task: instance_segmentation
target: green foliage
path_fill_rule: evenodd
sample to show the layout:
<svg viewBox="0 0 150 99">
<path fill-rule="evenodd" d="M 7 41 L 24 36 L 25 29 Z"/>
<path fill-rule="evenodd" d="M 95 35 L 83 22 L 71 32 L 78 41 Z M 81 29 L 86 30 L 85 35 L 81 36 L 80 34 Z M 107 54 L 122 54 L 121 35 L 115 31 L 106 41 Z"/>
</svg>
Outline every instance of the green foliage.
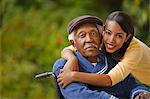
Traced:
<svg viewBox="0 0 150 99">
<path fill-rule="evenodd" d="M 124 0 L 123 5 L 123 9 L 129 13 L 131 16 L 132 14 L 133 19 L 135 24 L 136 34 L 137 37 L 148 45 L 150 46 L 150 28 L 149 30 L 150 22 L 150 14 L 149 16 L 150 8 L 150 4 L 149 0 Z"/>
<path fill-rule="evenodd" d="M 50 13 L 48 5 L 47 4 L 47 8 L 43 8 L 39 10 L 38 10 L 34 8 L 25 9 L 25 10 L 18 6 L 12 5 L 12 3 L 7 7 L 11 7 L 9 8 L 4 8 L 8 10 L 6 11 L 8 12 L 3 13 L 3 25 L 1 29 L 1 65 L 0 63 L 1 69 L 0 67 L 1 73 L 1 86 L 2 84 L 0 96 L 4 99 L 21 99 L 25 98 L 25 99 L 29 98 L 36 99 L 42 99 L 53 98 L 55 97 L 54 92 L 54 88 L 51 88 L 51 80 L 50 80 L 40 83 L 39 82 L 34 80 L 34 76 L 39 73 L 46 71 L 51 71 L 52 69 L 53 64 L 58 57 L 60 57 L 60 50 L 65 46 L 63 45 L 67 45 L 67 40 L 63 32 L 60 32 L 60 30 L 58 30 L 59 26 L 59 20 L 56 18 L 60 19 L 60 15 L 53 16 Z M 42 4 L 46 6 L 46 4 Z M 48 88 L 46 87 L 49 86 Z"/>
<path fill-rule="evenodd" d="M 123 2 L 119 0 L 113 0 L 109 3 L 105 0 L 86 0 L 82 1 L 76 0 L 23 0 L 25 1 L 19 0 L 2 0 L 0 3 L 0 86 L 0 98 L 5 99 L 53 99 L 57 97 L 54 93 L 54 87 L 53 83 L 50 78 L 40 81 L 34 80 L 34 76 L 39 73 L 46 71 L 51 71 L 54 63 L 60 56 L 60 52 L 64 47 L 68 45 L 67 34 L 66 30 L 68 22 L 73 18 L 79 15 L 88 14 L 94 15 L 98 16 L 104 20 L 108 13 L 115 9 L 122 8 L 126 10 L 124 11 L 129 11 L 129 9 L 132 9 L 130 13 L 134 15 L 137 19 L 138 24 L 136 29 L 140 32 L 145 33 L 145 37 L 139 33 L 136 35 L 148 44 L 148 35 L 149 30 L 146 30 L 149 24 L 149 17 L 147 11 L 149 11 L 149 8 L 145 7 L 146 3 L 142 0 L 135 0 L 135 2 L 132 2 L 129 0 Z M 138 13 L 134 10 L 139 10 L 141 14 Z M 133 8 L 129 7 L 132 5 Z"/>
</svg>

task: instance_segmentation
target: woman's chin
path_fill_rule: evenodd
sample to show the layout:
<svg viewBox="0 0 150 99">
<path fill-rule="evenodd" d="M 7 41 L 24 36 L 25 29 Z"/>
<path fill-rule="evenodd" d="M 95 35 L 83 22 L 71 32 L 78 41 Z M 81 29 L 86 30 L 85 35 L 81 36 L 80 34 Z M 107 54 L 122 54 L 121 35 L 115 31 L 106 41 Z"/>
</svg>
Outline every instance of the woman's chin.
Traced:
<svg viewBox="0 0 150 99">
<path fill-rule="evenodd" d="M 109 53 L 113 53 L 117 50 L 113 49 L 107 49 L 106 47 L 106 51 Z"/>
</svg>

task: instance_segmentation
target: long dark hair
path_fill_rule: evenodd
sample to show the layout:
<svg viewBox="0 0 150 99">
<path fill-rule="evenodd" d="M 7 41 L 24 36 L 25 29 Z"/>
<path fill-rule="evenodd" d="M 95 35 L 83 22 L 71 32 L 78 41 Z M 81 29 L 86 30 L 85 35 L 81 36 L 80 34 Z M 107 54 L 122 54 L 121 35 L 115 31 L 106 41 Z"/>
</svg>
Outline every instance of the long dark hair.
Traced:
<svg viewBox="0 0 150 99">
<path fill-rule="evenodd" d="M 127 33 L 127 38 L 129 39 L 125 42 L 124 43 L 122 47 L 117 51 L 111 54 L 106 52 L 108 54 L 106 55 L 111 55 L 112 59 L 113 57 L 114 59 L 119 61 L 120 58 L 124 56 L 125 52 L 127 49 L 134 35 L 134 28 L 133 23 L 130 16 L 124 12 L 122 11 L 114 11 L 116 12 L 112 12 L 107 18 L 105 22 L 104 29 L 105 31 L 105 26 L 107 23 L 107 21 L 114 21 L 118 23 L 122 29 L 123 31 Z M 105 48 L 104 46 L 103 48 Z"/>
</svg>

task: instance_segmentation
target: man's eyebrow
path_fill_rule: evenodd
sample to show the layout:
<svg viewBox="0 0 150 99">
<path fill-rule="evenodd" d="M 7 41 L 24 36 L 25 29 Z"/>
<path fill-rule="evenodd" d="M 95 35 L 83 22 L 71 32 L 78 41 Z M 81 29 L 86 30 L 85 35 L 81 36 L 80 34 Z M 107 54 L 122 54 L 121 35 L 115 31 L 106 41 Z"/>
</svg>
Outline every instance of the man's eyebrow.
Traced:
<svg viewBox="0 0 150 99">
<path fill-rule="evenodd" d="M 82 30 L 80 31 L 78 31 L 77 34 L 86 33 Z"/>
<path fill-rule="evenodd" d="M 98 31 L 98 29 L 91 29 L 93 30 L 89 30 L 93 32 L 94 31 Z"/>
</svg>

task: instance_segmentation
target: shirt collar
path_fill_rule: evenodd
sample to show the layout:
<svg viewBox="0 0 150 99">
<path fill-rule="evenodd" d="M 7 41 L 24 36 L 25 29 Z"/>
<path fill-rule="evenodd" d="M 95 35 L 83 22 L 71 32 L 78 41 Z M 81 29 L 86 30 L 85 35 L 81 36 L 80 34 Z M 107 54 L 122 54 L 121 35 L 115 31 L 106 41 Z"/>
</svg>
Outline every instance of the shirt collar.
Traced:
<svg viewBox="0 0 150 99">
<path fill-rule="evenodd" d="M 91 73 L 103 73 L 107 70 L 108 66 L 107 63 L 107 59 L 105 55 L 103 55 L 105 54 L 100 52 L 100 54 L 98 56 L 100 60 L 96 65 L 97 66 L 93 66 L 93 64 L 81 55 L 80 55 L 78 51 L 76 51 L 75 54 L 77 56 L 79 65 L 81 69 L 81 71 Z"/>
</svg>

